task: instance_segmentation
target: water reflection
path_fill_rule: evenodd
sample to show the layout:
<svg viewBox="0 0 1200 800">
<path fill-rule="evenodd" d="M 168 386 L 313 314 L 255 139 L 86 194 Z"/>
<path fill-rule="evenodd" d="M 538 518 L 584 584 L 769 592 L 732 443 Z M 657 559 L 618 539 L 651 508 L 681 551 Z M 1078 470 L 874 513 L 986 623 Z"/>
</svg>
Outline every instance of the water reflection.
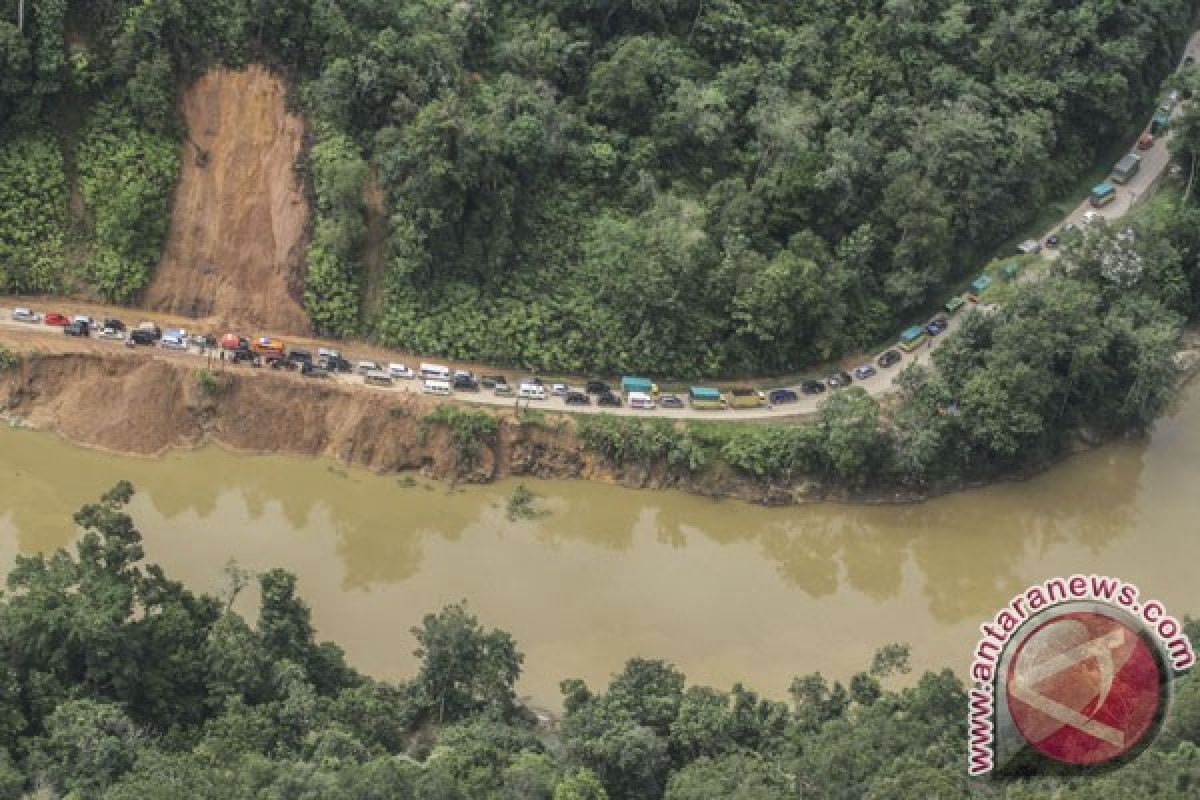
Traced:
<svg viewBox="0 0 1200 800">
<path fill-rule="evenodd" d="M 780 694 L 791 675 L 815 669 L 840 675 L 862 667 L 874 646 L 894 639 L 914 642 L 919 666 L 964 663 L 978 623 L 1028 584 L 1062 572 L 1099 570 L 1142 582 L 1181 613 L 1200 610 L 1185 567 L 1200 555 L 1193 521 L 1200 508 L 1200 392 L 1195 391 L 1174 417 L 1163 422 L 1149 443 L 1120 445 L 1081 456 L 1041 477 L 910 506 L 767 509 L 679 494 L 632 491 L 585 483 L 531 482 L 546 516 L 513 523 L 504 510 L 514 483 L 455 490 L 410 477 L 380 476 L 315 460 L 235 456 L 213 449 L 173 454 L 162 460 L 120 459 L 71 447 L 48 435 L 0 428 L 0 556 L 64 546 L 74 535 L 69 514 L 120 478 L 130 478 L 140 490 L 132 510 L 146 535 L 148 556 L 198 588 L 214 588 L 230 555 L 254 569 L 279 565 L 296 571 L 323 634 L 341 641 L 361 668 L 391 677 L 408 674 L 412 648 L 404 633 L 425 611 L 467 597 L 488 623 L 511 629 L 529 656 L 531 691 L 553 701 L 555 681 L 570 673 L 601 680 L 634 653 L 675 658 L 697 679 L 725 685 L 739 679 Z"/>
</svg>

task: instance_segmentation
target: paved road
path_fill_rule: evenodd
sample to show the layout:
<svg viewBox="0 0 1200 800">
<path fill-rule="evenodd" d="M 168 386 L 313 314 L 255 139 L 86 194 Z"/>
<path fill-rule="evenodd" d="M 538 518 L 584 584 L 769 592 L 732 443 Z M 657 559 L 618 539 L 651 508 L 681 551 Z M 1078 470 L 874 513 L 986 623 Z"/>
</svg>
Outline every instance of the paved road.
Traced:
<svg viewBox="0 0 1200 800">
<path fill-rule="evenodd" d="M 772 408 L 697 411 L 690 408 L 676 409 L 635 410 L 627 407 L 610 408 L 567 406 L 559 396 L 527 403 L 531 408 L 579 413 L 607 413 L 626 416 L 641 416 L 683 419 L 740 420 L 769 420 L 814 414 L 826 395 L 803 395 L 795 386 L 799 401 Z M 100 319 L 111 317 L 130 319 L 140 313 L 129 309 L 50 300 L 35 303 L 11 298 L 0 300 L 0 335 L 6 330 L 33 332 L 64 338 L 60 328 L 38 324 L 20 323 L 12 320 L 13 307 L 31 307 L 40 312 L 55 310 L 70 314 L 81 313 Z M 1169 162 L 1169 132 L 1146 151 L 1141 151 L 1142 163 L 1138 174 L 1127 184 L 1118 188 L 1117 200 L 1099 212 L 1110 221 L 1123 216 L 1139 200 L 1148 194 Z M 320 341 L 301 337 L 282 337 L 289 343 L 312 349 L 323 346 L 339 349 L 352 363 L 360 358 L 386 362 L 403 362 L 414 369 L 419 361 L 432 361 L 487 374 L 506 374 L 514 387 L 520 376 L 507 371 L 433 358 L 423 358 L 362 344 Z M 891 393 L 897 375 L 909 364 L 927 362 L 935 348 L 957 330 L 962 314 L 952 319 L 948 330 L 912 354 L 905 354 L 901 363 L 868 379 L 854 382 L 874 396 Z M 454 400 L 495 407 L 514 407 L 513 397 L 496 397 L 488 389 L 480 392 L 455 392 Z M 158 314 L 146 314 L 164 328 L 173 327 L 197 329 L 198 321 Z M 421 392 L 421 380 L 399 381 L 392 387 L 370 387 L 372 391 Z M 1080 224 L 1085 212 L 1092 209 L 1086 199 L 1046 235 L 1069 222 Z M 1198 30 L 1189 41 L 1185 53 L 1200 61 L 1200 34 Z M 183 355 L 179 352 L 140 347 L 134 352 L 177 358 Z M 362 386 L 361 377 L 339 374 L 334 379 L 341 383 Z M 200 367 L 207 355 L 194 349 L 189 351 Z M 105 342 L 116 350 L 125 351 L 120 342 Z M 762 389 L 776 388 L 777 384 L 759 381 Z M 841 364 L 849 370 L 858 364 L 846 359 Z M 1049 250 L 1042 253 L 1052 259 L 1057 257 L 1057 251 Z M 254 373 L 251 367 L 236 367 Z"/>
</svg>

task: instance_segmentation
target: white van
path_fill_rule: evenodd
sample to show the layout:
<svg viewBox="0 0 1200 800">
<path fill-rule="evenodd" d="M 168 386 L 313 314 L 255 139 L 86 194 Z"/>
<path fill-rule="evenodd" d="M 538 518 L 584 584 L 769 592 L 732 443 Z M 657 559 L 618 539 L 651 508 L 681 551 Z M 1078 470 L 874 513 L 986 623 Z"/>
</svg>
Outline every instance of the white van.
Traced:
<svg viewBox="0 0 1200 800">
<path fill-rule="evenodd" d="M 440 395 L 451 395 L 451 386 L 447 381 L 434 379 L 426 379 L 423 385 L 423 392 L 427 394 Z"/>
<path fill-rule="evenodd" d="M 361 361 L 357 363 L 356 371 L 357 373 L 364 376 L 373 371 L 380 371 L 380 367 L 375 361 Z"/>
<path fill-rule="evenodd" d="M 448 380 L 451 376 L 451 370 L 447 367 L 442 365 L 422 363 L 419 367 L 419 372 L 422 378 L 431 378 L 441 380 Z"/>
<path fill-rule="evenodd" d="M 518 396 L 522 398 L 538 400 L 545 400 L 547 396 L 544 386 L 530 383 L 523 383 L 519 385 Z"/>
<path fill-rule="evenodd" d="M 632 409 L 643 409 L 645 410 L 654 409 L 656 405 L 652 397 L 648 394 L 640 392 L 630 392 L 628 396 L 628 406 Z"/>
<path fill-rule="evenodd" d="M 401 363 L 390 363 L 388 366 L 388 372 L 393 378 L 404 379 L 410 379 L 414 377 L 413 372 L 405 365 Z"/>
</svg>

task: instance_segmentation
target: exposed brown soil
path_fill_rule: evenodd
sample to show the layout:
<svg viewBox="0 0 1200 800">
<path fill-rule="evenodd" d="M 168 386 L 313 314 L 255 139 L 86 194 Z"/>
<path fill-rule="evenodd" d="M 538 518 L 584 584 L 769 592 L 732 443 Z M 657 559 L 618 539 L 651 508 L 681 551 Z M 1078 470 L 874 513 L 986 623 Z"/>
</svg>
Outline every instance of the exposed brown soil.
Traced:
<svg viewBox="0 0 1200 800">
<path fill-rule="evenodd" d="M 216 373 L 217 387 L 212 393 L 202 389 L 194 359 L 167 353 L 118 352 L 97 343 L 3 332 L 3 345 L 22 356 L 18 368 L 0 373 L 0 417 L 57 433 L 76 444 L 125 455 L 158 456 L 172 449 L 213 443 L 240 452 L 321 456 L 383 472 L 418 470 L 431 477 L 452 481 L 486 482 L 511 476 L 590 479 L 642 488 L 678 488 L 706 495 L 738 497 L 755 502 L 799 502 L 805 499 L 793 489 L 785 493 L 726 475 L 711 475 L 698 482 L 665 467 L 617 467 L 583 450 L 568 418 L 547 415 L 525 422 L 506 411 L 493 412 L 500 424 L 498 434 L 484 441 L 474 462 L 463 462 L 444 427 L 421 422 L 439 401 L 408 393 L 381 394 L 366 387 L 319 383 L 291 374 L 237 368 Z"/>
<path fill-rule="evenodd" d="M 309 331 L 310 326 L 302 307 L 302 298 L 308 207 L 293 166 L 304 144 L 304 121 L 285 109 L 286 90 L 280 79 L 260 65 L 237 71 L 221 68 L 209 71 L 184 92 L 181 103 L 190 141 L 183 142 L 181 178 L 174 195 L 170 227 L 162 261 L 144 298 L 147 307 L 197 318 L 212 318 L 215 324 L 296 333 Z"/>
</svg>

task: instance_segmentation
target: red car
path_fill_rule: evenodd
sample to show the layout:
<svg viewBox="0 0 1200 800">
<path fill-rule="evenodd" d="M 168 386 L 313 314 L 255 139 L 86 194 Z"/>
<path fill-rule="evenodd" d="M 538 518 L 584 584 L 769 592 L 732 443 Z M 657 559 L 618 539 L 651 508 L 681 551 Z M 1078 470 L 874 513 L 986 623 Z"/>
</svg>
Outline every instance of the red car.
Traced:
<svg viewBox="0 0 1200 800">
<path fill-rule="evenodd" d="M 65 315 L 59 312 L 47 312 L 44 318 L 45 325 L 66 326 L 70 321 Z"/>
<path fill-rule="evenodd" d="M 1153 147 L 1155 142 L 1155 138 L 1153 134 L 1147 132 L 1142 134 L 1139 138 L 1137 144 L 1138 149 L 1143 150 L 1147 150 Z"/>
</svg>

